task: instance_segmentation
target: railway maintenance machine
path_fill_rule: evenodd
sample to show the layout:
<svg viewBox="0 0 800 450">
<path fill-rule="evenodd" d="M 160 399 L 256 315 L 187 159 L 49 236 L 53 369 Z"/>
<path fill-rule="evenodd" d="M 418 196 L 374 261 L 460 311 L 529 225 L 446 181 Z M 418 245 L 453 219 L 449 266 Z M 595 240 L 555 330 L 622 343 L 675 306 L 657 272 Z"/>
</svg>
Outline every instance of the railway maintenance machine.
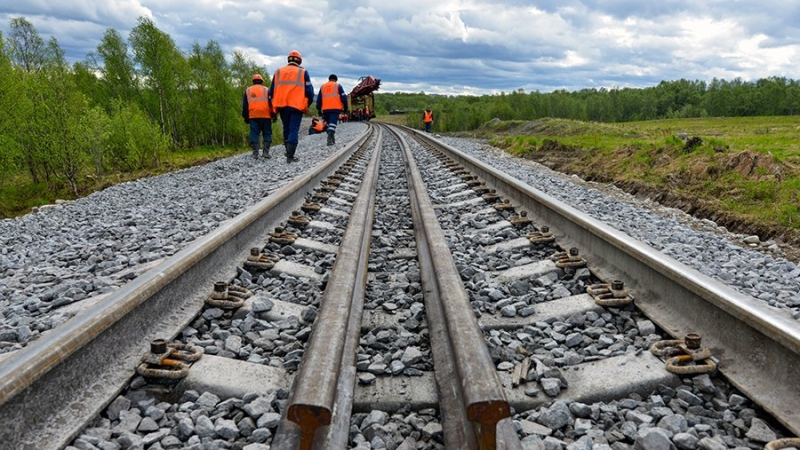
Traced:
<svg viewBox="0 0 800 450">
<path fill-rule="evenodd" d="M 359 109 L 364 112 L 364 116 L 355 120 L 368 120 L 375 117 L 375 109 L 374 92 L 378 90 L 381 84 L 381 80 L 371 75 L 359 77 L 358 84 L 352 90 L 348 96 L 349 104 L 349 110 L 352 117 Z M 365 114 L 367 110 L 369 113 Z"/>
</svg>

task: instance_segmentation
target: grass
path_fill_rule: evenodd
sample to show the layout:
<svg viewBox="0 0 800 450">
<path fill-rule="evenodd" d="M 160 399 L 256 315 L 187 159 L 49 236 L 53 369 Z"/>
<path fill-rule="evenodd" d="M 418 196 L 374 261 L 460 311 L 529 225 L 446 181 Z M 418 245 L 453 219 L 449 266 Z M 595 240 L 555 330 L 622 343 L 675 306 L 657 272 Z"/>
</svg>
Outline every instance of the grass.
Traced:
<svg viewBox="0 0 800 450">
<path fill-rule="evenodd" d="M 4 188 L 0 188 L 0 218 L 5 218 L 17 216 L 29 211 L 34 206 L 52 203 L 47 184 L 43 183 L 34 184 L 23 177 L 18 176 L 4 182 Z"/>
<path fill-rule="evenodd" d="M 537 160 L 565 173 L 576 173 L 584 178 L 607 182 L 635 184 L 652 190 L 676 192 L 690 199 L 698 199 L 722 213 L 732 215 L 734 220 L 745 220 L 764 227 L 784 227 L 800 230 L 800 124 L 800 116 L 772 117 L 673 119 L 611 124 L 554 119 L 527 122 L 515 121 L 488 123 L 482 127 L 482 134 L 489 137 L 492 144 L 505 149 L 510 154 Z M 696 145 L 690 145 L 678 135 L 698 139 Z"/>
<path fill-rule="evenodd" d="M 223 148 L 198 148 L 175 151 L 168 154 L 166 158 L 159 167 L 131 172 L 111 172 L 99 178 L 92 176 L 85 175 L 79 180 L 78 193 L 80 197 L 118 183 L 158 175 L 180 169 L 205 164 L 215 160 L 232 156 L 249 150 L 229 147 Z M 33 207 L 54 203 L 57 199 L 66 200 L 73 200 L 76 196 L 67 183 L 55 181 L 48 183 L 33 183 L 28 173 L 20 173 L 10 177 L 0 185 L 0 219 L 19 216 L 30 212 Z"/>
<path fill-rule="evenodd" d="M 403 125 L 403 126 L 407 125 L 408 117 L 406 114 L 402 114 L 390 115 L 380 115 L 375 117 L 372 121 L 383 123 L 395 125 Z"/>
<path fill-rule="evenodd" d="M 709 145 L 728 146 L 733 150 L 751 150 L 763 153 L 771 153 L 777 158 L 790 157 L 797 158 L 800 153 L 800 130 L 800 116 L 781 116 L 775 117 L 725 118 L 674 119 L 645 121 L 614 124 L 575 121 L 564 119 L 550 119 L 534 122 L 535 126 L 527 127 L 523 125 L 532 122 L 511 121 L 485 125 L 485 130 L 492 130 L 497 137 L 524 132 L 528 128 L 534 136 L 556 139 L 565 144 L 588 148 L 612 149 L 637 142 L 655 145 L 662 143 L 677 144 L 681 140 L 675 136 L 679 133 L 685 133 L 690 136 L 701 136 Z"/>
</svg>

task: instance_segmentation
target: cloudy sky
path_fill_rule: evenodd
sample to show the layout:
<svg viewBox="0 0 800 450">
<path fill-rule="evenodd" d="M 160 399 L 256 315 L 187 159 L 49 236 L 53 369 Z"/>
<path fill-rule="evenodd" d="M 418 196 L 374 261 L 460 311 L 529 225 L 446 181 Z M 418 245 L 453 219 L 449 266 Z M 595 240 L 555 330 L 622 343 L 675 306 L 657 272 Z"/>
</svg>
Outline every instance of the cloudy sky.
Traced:
<svg viewBox="0 0 800 450">
<path fill-rule="evenodd" d="M 10 18 L 23 16 L 32 23 L 45 41 L 54 35 L 72 63 L 83 60 L 95 50 L 106 29 L 115 28 L 126 38 L 140 16 L 150 17 L 158 28 L 171 36 L 181 50 L 188 52 L 194 42 L 217 41 L 227 55 L 237 50 L 272 71 L 285 63 L 287 52 L 299 49 L 316 88 L 335 72 L 348 91 L 360 76 L 371 75 L 381 79 L 383 92 L 419 92 L 449 94 L 488 94 L 518 90 L 548 92 L 558 89 L 575 90 L 584 88 L 647 87 L 666 80 L 756 79 L 773 76 L 800 79 L 800 2 L 781 0 L 490 0 L 315 0 L 0 0 L 0 29 L 7 36 Z"/>
</svg>

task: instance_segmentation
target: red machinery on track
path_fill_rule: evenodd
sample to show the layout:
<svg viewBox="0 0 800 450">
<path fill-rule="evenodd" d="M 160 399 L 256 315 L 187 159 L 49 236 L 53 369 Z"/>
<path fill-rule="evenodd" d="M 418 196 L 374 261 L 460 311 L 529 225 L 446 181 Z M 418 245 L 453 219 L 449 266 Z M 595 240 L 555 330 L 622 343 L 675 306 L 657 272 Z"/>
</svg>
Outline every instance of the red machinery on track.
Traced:
<svg viewBox="0 0 800 450">
<path fill-rule="evenodd" d="M 363 115 L 361 118 L 354 117 L 355 120 L 368 120 L 375 117 L 374 98 L 374 92 L 378 90 L 382 81 L 370 75 L 359 78 L 358 84 L 354 87 L 349 95 L 350 112 L 351 116 L 355 116 L 360 109 Z"/>
</svg>

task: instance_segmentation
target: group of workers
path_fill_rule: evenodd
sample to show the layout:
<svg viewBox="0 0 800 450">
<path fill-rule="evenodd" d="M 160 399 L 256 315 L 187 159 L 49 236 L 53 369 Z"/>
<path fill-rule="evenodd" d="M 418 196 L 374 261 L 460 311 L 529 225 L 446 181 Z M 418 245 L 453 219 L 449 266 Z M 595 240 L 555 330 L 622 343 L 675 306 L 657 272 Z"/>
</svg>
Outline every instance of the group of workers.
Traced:
<svg viewBox="0 0 800 450">
<path fill-rule="evenodd" d="M 282 123 L 286 161 L 290 163 L 298 161 L 295 155 L 299 141 L 299 131 L 304 114 L 309 113 L 310 107 L 314 101 L 314 91 L 308 71 L 302 67 L 302 55 L 294 49 L 287 55 L 287 65 L 276 70 L 269 88 L 264 87 L 262 74 L 253 74 L 252 85 L 245 90 L 242 106 L 242 116 L 250 128 L 250 142 L 254 158 L 259 158 L 259 140 L 263 139 L 263 158 L 270 158 L 269 149 L 272 143 L 272 122 L 280 118 Z M 328 134 L 327 145 L 334 145 L 336 128 L 340 114 L 347 111 L 347 97 L 335 74 L 331 74 L 326 83 L 322 85 L 317 96 L 316 107 L 325 124 L 324 129 Z"/>
<path fill-rule="evenodd" d="M 287 56 L 287 65 L 278 69 L 274 73 L 269 88 L 265 87 L 262 75 L 254 74 L 252 78 L 252 85 L 245 90 L 242 107 L 242 116 L 250 128 L 249 138 L 254 158 L 259 158 L 259 141 L 263 139 L 263 158 L 270 158 L 269 149 L 272 143 L 272 123 L 280 117 L 282 123 L 286 161 L 290 163 L 298 161 L 295 156 L 299 140 L 299 131 L 304 114 L 308 114 L 310 107 L 314 101 L 314 91 L 308 71 L 302 67 L 302 55 L 293 49 Z M 338 76 L 332 73 L 320 89 L 316 98 L 316 108 L 321 119 L 314 116 L 308 134 L 327 133 L 327 145 L 335 145 L 335 132 L 340 118 L 351 118 L 348 112 L 348 100 L 343 88 L 338 82 Z M 423 120 L 426 132 L 430 132 L 433 122 L 433 114 L 429 107 L 424 111 Z M 368 120 L 371 111 L 360 108 L 355 115 L 355 120 Z"/>
</svg>

